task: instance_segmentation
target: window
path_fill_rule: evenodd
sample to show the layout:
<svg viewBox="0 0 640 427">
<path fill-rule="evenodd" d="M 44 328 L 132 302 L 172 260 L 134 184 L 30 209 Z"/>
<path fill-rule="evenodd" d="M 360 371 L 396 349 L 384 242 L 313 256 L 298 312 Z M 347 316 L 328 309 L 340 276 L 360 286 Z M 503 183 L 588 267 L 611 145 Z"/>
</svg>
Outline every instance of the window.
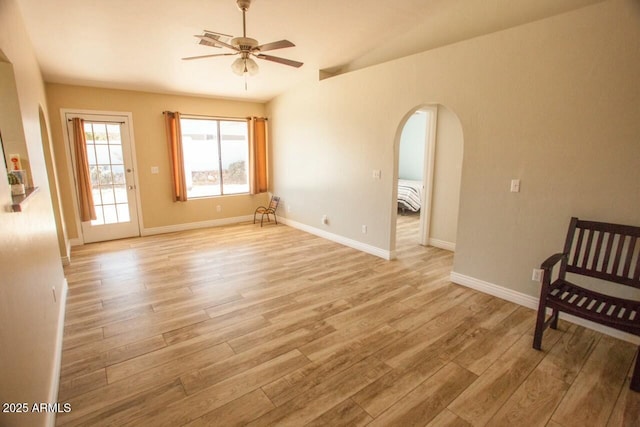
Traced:
<svg viewBox="0 0 640 427">
<path fill-rule="evenodd" d="M 187 197 L 192 198 L 249 193 L 249 153 L 248 126 L 246 120 L 221 120 L 205 118 L 184 117 L 180 119 Z"/>
</svg>

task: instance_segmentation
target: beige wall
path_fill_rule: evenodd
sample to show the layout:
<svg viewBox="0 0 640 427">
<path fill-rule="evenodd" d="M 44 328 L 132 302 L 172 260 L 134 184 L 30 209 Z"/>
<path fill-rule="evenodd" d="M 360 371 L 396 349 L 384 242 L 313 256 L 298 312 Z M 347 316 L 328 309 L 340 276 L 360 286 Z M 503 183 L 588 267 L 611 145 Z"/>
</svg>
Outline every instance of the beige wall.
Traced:
<svg viewBox="0 0 640 427">
<path fill-rule="evenodd" d="M 634 0 L 610 0 L 579 10 L 317 82 L 308 82 L 268 103 L 269 115 L 277 118 L 272 127 L 273 145 L 274 189 L 292 209 L 287 216 L 300 223 L 320 228 L 320 215 L 327 213 L 330 232 L 389 251 L 391 245 L 394 154 L 394 146 L 402 119 L 420 105 L 440 103 L 459 116 L 464 134 L 464 153 L 454 269 L 457 273 L 535 296 L 539 286 L 530 280 L 532 270 L 549 254 L 561 249 L 569 216 L 640 225 L 640 84 L 640 3 Z M 521 193 L 509 193 L 510 179 L 521 178 Z M 371 169 L 382 169 L 382 180 L 372 180 Z M 360 231 L 361 223 L 370 226 L 365 236 Z"/>
<path fill-rule="evenodd" d="M 237 217 L 252 214 L 255 208 L 266 201 L 266 195 L 241 195 L 191 200 L 185 203 L 176 203 L 172 201 L 168 152 L 162 111 L 167 110 L 190 114 L 232 117 L 264 116 L 264 104 L 226 100 L 107 89 L 53 84 L 47 84 L 51 127 L 66 224 L 70 239 L 78 237 L 77 216 L 72 199 L 70 167 L 66 153 L 60 109 L 132 112 L 137 174 L 144 229 L 149 229 Z M 150 172 L 152 166 L 159 166 L 160 174 L 154 174 Z M 221 206 L 221 212 L 216 211 L 217 204 Z"/>
<path fill-rule="evenodd" d="M 32 182 L 40 188 L 22 213 L 10 213 L 5 210 L 11 199 L 4 166 L 0 168 L 0 264 L 0 402 L 46 402 L 57 397 L 56 352 L 56 335 L 63 318 L 60 308 L 60 298 L 64 282 L 43 152 L 38 108 L 47 108 L 43 81 L 17 5 L 15 0 L 1 0 L 0 5 L 0 50 L 13 66 L 20 113 L 16 121 L 22 124 L 23 140 L 19 141 L 30 162 Z M 0 412 L 0 426 L 37 426 L 46 424 L 46 414 L 13 414 Z M 58 295 L 58 303 L 53 300 L 52 287 Z M 2 96 L 0 103 L 12 102 L 9 98 Z"/>
</svg>

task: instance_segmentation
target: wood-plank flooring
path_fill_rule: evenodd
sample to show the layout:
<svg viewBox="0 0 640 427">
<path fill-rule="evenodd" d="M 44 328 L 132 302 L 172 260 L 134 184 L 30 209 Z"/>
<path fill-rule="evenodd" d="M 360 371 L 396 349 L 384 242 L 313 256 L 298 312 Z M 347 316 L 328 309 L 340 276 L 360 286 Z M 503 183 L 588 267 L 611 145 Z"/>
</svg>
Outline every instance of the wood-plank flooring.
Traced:
<svg viewBox="0 0 640 427">
<path fill-rule="evenodd" d="M 449 282 L 452 253 L 415 244 L 415 215 L 398 218 L 398 261 L 386 261 L 283 225 L 256 226 L 245 224 L 87 245 L 73 249 L 72 262 L 65 270 L 69 285 L 59 399 L 71 404 L 72 412 L 57 414 L 58 426 L 230 426 L 237 425 L 388 426 L 639 426 L 640 394 L 628 390 L 635 346 L 562 321 L 559 330 L 546 332 L 542 352 L 531 349 L 534 311 Z"/>
</svg>

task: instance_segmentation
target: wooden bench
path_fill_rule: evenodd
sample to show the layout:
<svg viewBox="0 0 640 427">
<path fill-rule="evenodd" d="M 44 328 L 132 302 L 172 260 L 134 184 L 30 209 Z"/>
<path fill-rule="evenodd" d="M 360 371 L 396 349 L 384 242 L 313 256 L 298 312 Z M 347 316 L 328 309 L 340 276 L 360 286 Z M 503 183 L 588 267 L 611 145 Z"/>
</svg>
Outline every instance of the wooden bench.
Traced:
<svg viewBox="0 0 640 427">
<path fill-rule="evenodd" d="M 533 347 L 540 350 L 544 330 L 550 325 L 553 330 L 557 328 L 559 312 L 563 312 L 623 331 L 640 336 L 640 301 L 622 298 L 593 291 L 570 282 L 566 278 L 566 272 L 605 280 L 611 283 L 640 288 L 640 227 L 622 225 L 591 221 L 583 221 L 573 217 L 570 223 L 563 252 L 553 255 L 542 263 L 543 277 Z M 640 392 L 640 347 L 632 377 L 630 389 Z M 560 262 L 557 279 L 552 281 L 553 269 Z M 545 320 L 547 308 L 551 309 L 551 316 Z"/>
</svg>

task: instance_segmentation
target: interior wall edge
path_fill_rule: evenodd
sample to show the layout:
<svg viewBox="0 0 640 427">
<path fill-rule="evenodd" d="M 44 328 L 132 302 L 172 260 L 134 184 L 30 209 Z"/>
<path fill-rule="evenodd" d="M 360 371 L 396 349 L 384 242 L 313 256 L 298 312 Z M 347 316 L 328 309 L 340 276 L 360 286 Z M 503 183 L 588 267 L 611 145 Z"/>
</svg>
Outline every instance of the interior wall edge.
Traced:
<svg viewBox="0 0 640 427">
<path fill-rule="evenodd" d="M 60 296 L 59 294 L 60 301 L 58 317 L 58 325 L 56 334 L 56 338 L 54 354 L 52 376 L 48 403 L 56 403 L 58 400 L 58 395 L 61 369 L 64 329 L 66 306 L 68 291 L 68 283 L 65 277 L 59 289 L 61 289 Z M 56 412 L 48 412 L 47 414 L 46 425 L 51 427 L 55 426 Z"/>
</svg>

